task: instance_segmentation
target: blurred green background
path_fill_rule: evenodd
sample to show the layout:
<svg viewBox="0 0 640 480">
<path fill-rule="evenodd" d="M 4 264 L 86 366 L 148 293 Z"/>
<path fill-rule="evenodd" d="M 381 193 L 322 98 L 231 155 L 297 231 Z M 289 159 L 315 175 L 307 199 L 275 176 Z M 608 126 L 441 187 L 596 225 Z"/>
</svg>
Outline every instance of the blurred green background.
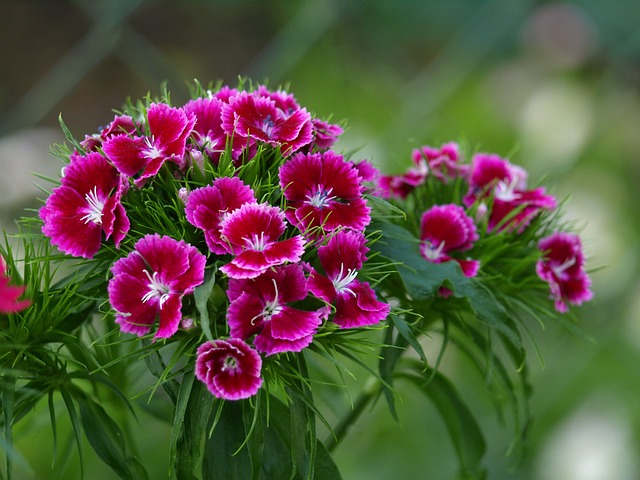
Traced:
<svg viewBox="0 0 640 480">
<path fill-rule="evenodd" d="M 160 0 L 1 0 L 0 9 L 0 223 L 9 229 L 25 207 L 37 206 L 34 172 L 57 176 L 60 166 L 48 153 L 49 143 L 62 141 L 57 119 L 60 113 L 77 138 L 107 123 L 126 98 L 158 93 L 161 81 L 167 80 L 176 105 L 188 98 L 187 81 L 219 80 L 234 85 L 241 74 L 274 86 L 286 82 L 301 104 L 321 116 L 348 121 L 349 128 L 337 148 L 356 149 L 386 172 L 398 172 L 410 165 L 409 153 L 414 146 L 457 140 L 474 149 L 499 153 L 528 169 L 532 182 L 544 177 L 556 196 L 567 199 L 566 210 L 582 230 L 597 301 L 579 311 L 579 326 L 593 341 L 555 325 L 530 326 L 542 360 L 531 347 L 530 364 L 534 391 L 528 455 L 518 468 L 507 454 L 511 431 L 497 420 L 481 382 L 457 356 L 447 356 L 445 366 L 485 428 L 489 449 L 486 460 L 490 479 L 571 480 L 632 480 L 640 478 L 640 280 L 638 259 L 640 224 L 640 4 L 638 0 L 580 0 L 563 2 L 522 0 L 275 0 L 164 1 Z M 456 470 L 455 457 L 444 427 L 432 406 L 417 394 L 407 395 L 399 407 L 401 426 L 394 423 L 382 402 L 366 415 L 340 447 L 336 457 L 346 479 L 448 479 Z M 19 475 L 50 478 L 48 417 L 22 425 L 17 442 L 35 471 L 29 474 L 17 466 Z M 150 438 L 140 456 L 156 478 L 164 478 L 167 467 L 167 428 L 144 415 L 131 427 L 134 435 Z M 89 455 L 88 479 L 114 478 L 110 472 Z M 61 465 L 55 478 L 77 478 L 77 466 Z"/>
</svg>

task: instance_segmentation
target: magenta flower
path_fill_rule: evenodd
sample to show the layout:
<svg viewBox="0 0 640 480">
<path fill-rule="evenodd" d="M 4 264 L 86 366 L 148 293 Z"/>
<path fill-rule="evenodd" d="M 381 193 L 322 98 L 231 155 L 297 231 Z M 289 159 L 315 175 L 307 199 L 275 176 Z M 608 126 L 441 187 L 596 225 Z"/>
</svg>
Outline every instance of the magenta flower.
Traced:
<svg viewBox="0 0 640 480">
<path fill-rule="evenodd" d="M 288 156 L 311 142 L 313 138 L 310 114 L 303 108 L 297 108 L 290 112 L 278 107 L 277 101 L 268 96 L 263 96 L 258 92 L 242 92 L 229 99 L 229 103 L 223 106 L 222 115 L 222 125 L 227 135 L 233 138 L 240 137 L 246 143 L 250 141 L 256 141 L 280 148 L 283 156 Z"/>
<path fill-rule="evenodd" d="M 139 174 L 136 184 L 141 186 L 146 179 L 157 174 L 165 161 L 171 161 L 179 165 L 183 160 L 187 139 L 191 133 L 196 120 L 194 116 L 189 116 L 181 109 L 171 107 L 165 103 L 150 104 L 147 113 L 149 136 L 116 135 L 109 138 L 103 143 L 103 151 L 119 171 L 123 174 L 132 177 Z"/>
<path fill-rule="evenodd" d="M 239 158 L 248 145 L 246 139 L 239 136 L 231 137 L 227 135 L 222 126 L 222 112 L 223 106 L 228 102 L 216 97 L 209 98 L 199 98 L 188 102 L 183 108 L 184 112 L 189 116 L 195 117 L 196 121 L 191 136 L 194 140 L 195 144 L 206 153 L 215 165 L 217 165 L 222 154 L 225 150 L 230 142 L 232 158 L 236 160 Z M 221 95 L 223 99 L 226 96 Z"/>
<path fill-rule="evenodd" d="M 4 258 L 0 255 L 0 314 L 15 313 L 25 309 L 31 304 L 31 301 L 26 299 L 22 300 L 17 300 L 24 292 L 26 287 L 22 286 L 8 285 L 11 279 L 8 275 L 7 266 Z"/>
<path fill-rule="evenodd" d="M 413 164 L 405 173 L 398 175 L 384 175 L 379 178 L 378 185 L 381 196 L 385 198 L 405 198 L 416 188 L 424 183 L 428 176 L 431 175 L 444 183 L 458 177 L 467 178 L 469 166 L 460 163 L 459 146 L 453 142 L 444 144 L 439 148 L 424 146 L 413 150 L 411 156 Z"/>
<path fill-rule="evenodd" d="M 80 145 L 88 151 L 96 151 L 106 139 L 116 135 L 129 134 L 133 134 L 137 131 L 138 125 L 134 122 L 133 118 L 128 115 L 116 115 L 111 123 L 106 127 L 100 130 L 100 133 L 89 136 L 85 136 L 85 138 Z"/>
<path fill-rule="evenodd" d="M 549 284 L 552 297 L 555 301 L 555 309 L 563 314 L 568 311 L 567 303 L 579 305 L 592 299 L 591 281 L 584 269 L 584 256 L 580 239 L 576 234 L 557 232 L 540 240 L 538 247 L 543 253 L 543 257 L 536 263 L 536 272 L 541 279 Z"/>
<path fill-rule="evenodd" d="M 454 260 L 459 263 L 465 275 L 471 277 L 476 276 L 479 268 L 479 261 L 475 260 L 452 258 L 450 254 L 456 252 L 462 252 L 470 249 L 478 238 L 477 230 L 473 221 L 461 206 L 453 204 L 437 205 L 424 212 L 421 218 L 420 253 L 428 261 L 435 263 L 440 263 Z"/>
<path fill-rule="evenodd" d="M 257 350 L 268 355 L 289 351 L 297 352 L 308 346 L 322 321 L 324 311 L 306 311 L 291 307 L 291 303 L 302 300 L 308 296 L 307 282 L 301 265 L 293 264 L 269 269 L 259 276 L 251 279 L 230 279 L 227 294 L 230 300 L 227 316 L 231 336 L 246 340 L 255 335 L 253 342 Z"/>
<path fill-rule="evenodd" d="M 107 240 L 112 237 L 117 248 L 128 232 L 130 224 L 121 202 L 121 198 L 127 186 L 126 181 L 103 155 L 91 151 L 87 156 L 73 154 L 69 165 L 65 167 L 60 186 L 54 189 L 38 214 L 44 223 L 42 230 L 45 235 L 51 238 L 51 243 L 65 253 L 79 257 L 92 258 L 99 249 L 103 238 Z"/>
<path fill-rule="evenodd" d="M 197 357 L 195 365 L 195 375 L 197 379 L 203 382 L 215 397 L 226 400 L 238 400 L 248 398 L 256 394 L 262 384 L 261 372 L 262 362 L 260 355 L 242 340 L 236 338 L 232 338 L 227 340 L 219 339 L 201 344 L 197 350 Z"/>
<path fill-rule="evenodd" d="M 288 262 L 298 262 L 303 254 L 305 242 L 300 235 L 283 240 L 279 240 L 286 228 L 284 215 L 278 207 L 255 203 L 246 203 L 233 211 L 222 220 L 220 232 L 221 238 L 228 246 L 228 252 L 236 256 L 220 269 L 231 278 L 253 278 L 263 273 L 271 267 Z"/>
<path fill-rule="evenodd" d="M 182 319 L 181 309 L 183 296 L 191 293 L 204 279 L 205 257 L 197 249 L 183 241 L 178 241 L 168 237 L 155 234 L 143 237 L 135 244 L 135 250 L 126 257 L 118 260 L 111 269 L 113 276 L 108 285 L 109 300 L 116 313 L 116 320 L 122 331 L 142 336 L 148 333 L 158 317 L 159 325 L 154 338 L 169 338 L 176 332 Z"/>
<path fill-rule="evenodd" d="M 482 201 L 491 194 L 494 198 L 489 212 L 488 227 L 489 232 L 495 228 L 522 231 L 542 209 L 551 210 L 557 207 L 557 203 L 554 197 L 546 194 L 544 188 L 540 187 L 532 190 L 527 189 L 527 174 L 525 170 L 494 154 L 476 154 L 473 159 L 468 192 L 463 199 L 467 208 L 478 200 Z"/>
<path fill-rule="evenodd" d="M 229 253 L 229 245 L 220 236 L 221 221 L 233 211 L 246 203 L 256 203 L 255 195 L 251 188 L 236 177 L 222 177 L 215 180 L 212 185 L 193 190 L 187 197 L 185 209 L 187 219 L 190 223 L 204 231 L 206 243 L 213 253 L 221 255 Z"/>
<path fill-rule="evenodd" d="M 331 123 L 317 119 L 312 119 L 312 127 L 313 137 L 312 148 L 321 151 L 329 150 L 337 141 L 339 137 L 345 131 L 340 125 Z"/>
<path fill-rule="evenodd" d="M 280 169 L 280 185 L 287 200 L 288 207 L 285 213 L 289 221 L 304 232 L 308 233 L 312 229 L 321 228 L 326 231 L 332 231 L 342 227 L 358 230 L 363 230 L 370 222 L 370 210 L 362 195 L 363 190 L 362 179 L 358 174 L 358 169 L 340 155 L 332 151 L 322 153 L 306 154 L 299 153 L 283 164 Z"/>
<path fill-rule="evenodd" d="M 328 240 L 327 244 L 318 248 L 318 257 L 326 275 L 322 275 L 312 268 L 308 281 L 310 291 L 319 298 L 335 306 L 335 314 L 332 321 L 343 328 L 352 328 L 377 324 L 386 318 L 390 310 L 390 306 L 383 302 L 377 301 L 375 293 L 368 283 L 358 281 L 357 275 L 366 259 L 366 253 L 368 249 L 365 245 L 366 240 L 362 233 L 346 230 L 341 230 Z"/>
</svg>

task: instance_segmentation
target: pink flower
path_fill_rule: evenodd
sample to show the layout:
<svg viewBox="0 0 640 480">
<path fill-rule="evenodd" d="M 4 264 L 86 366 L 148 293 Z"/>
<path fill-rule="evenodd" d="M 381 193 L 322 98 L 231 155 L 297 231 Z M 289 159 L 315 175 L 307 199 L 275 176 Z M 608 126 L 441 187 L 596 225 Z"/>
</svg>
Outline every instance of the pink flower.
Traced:
<svg viewBox="0 0 640 480">
<path fill-rule="evenodd" d="M 477 230 L 473 221 L 461 206 L 453 204 L 446 205 L 437 205 L 424 212 L 421 218 L 420 253 L 426 260 L 435 263 L 440 263 L 454 260 L 458 262 L 466 276 L 471 277 L 476 276 L 479 268 L 479 261 L 473 260 L 452 258 L 449 254 L 456 252 L 462 252 L 470 249 L 478 238 Z"/>
<path fill-rule="evenodd" d="M 507 229 L 511 230 L 516 229 L 521 232 L 542 209 L 551 210 L 557 207 L 555 197 L 546 194 L 544 188 L 540 187 L 532 190 L 527 190 L 527 174 L 525 170 L 494 154 L 476 154 L 473 159 L 472 170 L 470 178 L 469 190 L 464 199 L 465 205 L 469 207 L 478 200 L 483 201 L 487 196 L 492 195 L 493 199 L 489 214 L 488 229 L 490 231 L 496 228 L 500 230 Z"/>
<path fill-rule="evenodd" d="M 289 221 L 301 230 L 308 233 L 312 229 L 321 228 L 325 231 L 332 231 L 342 227 L 358 230 L 363 230 L 370 222 L 370 210 L 362 196 L 363 186 L 357 168 L 338 154 L 332 151 L 322 153 L 306 154 L 299 153 L 283 164 L 280 169 L 280 185 L 287 200 L 288 207 L 285 213 Z"/>
<path fill-rule="evenodd" d="M 193 190 L 187 198 L 185 209 L 187 219 L 190 223 L 204 231 L 206 243 L 212 252 L 221 255 L 229 253 L 229 246 L 220 236 L 221 221 L 233 211 L 246 203 L 256 203 L 255 195 L 251 188 L 236 177 L 222 177 L 215 180 L 212 185 Z"/>
<path fill-rule="evenodd" d="M 101 130 L 99 134 L 88 136 L 81 143 L 82 147 L 89 151 L 96 151 L 106 139 L 116 135 L 129 134 L 134 134 L 138 127 L 134 121 L 133 118 L 128 115 L 116 115 L 111 123 L 106 127 Z"/>
<path fill-rule="evenodd" d="M 321 151 L 328 150 L 337 142 L 338 138 L 344 131 L 340 125 L 328 123 L 328 122 L 317 119 L 312 119 L 312 127 L 313 137 L 312 148 Z"/>
<path fill-rule="evenodd" d="M 189 116 L 181 109 L 171 107 L 165 103 L 150 104 L 147 113 L 149 136 L 116 135 L 109 138 L 103 143 L 103 151 L 119 171 L 123 174 L 132 177 L 139 174 L 136 184 L 140 186 L 144 183 L 146 179 L 157 174 L 165 161 L 171 161 L 179 165 L 183 160 L 187 139 L 191 133 L 196 120 L 194 116 Z"/>
<path fill-rule="evenodd" d="M 195 375 L 197 379 L 203 382 L 215 397 L 226 400 L 238 400 L 248 398 L 256 394 L 262 384 L 261 372 L 262 360 L 259 354 L 243 341 L 235 338 L 225 340 L 219 339 L 201 344 L 197 350 L 197 357 L 195 365 Z"/>
<path fill-rule="evenodd" d="M 121 198 L 126 188 L 126 182 L 114 167 L 98 152 L 90 152 L 87 156 L 71 155 L 71 162 L 65 169 L 60 186 L 54 189 L 39 213 L 44 223 L 42 230 L 45 235 L 51 238 L 51 243 L 67 254 L 91 259 L 99 249 L 104 235 L 105 241 L 112 237 L 117 248 L 131 226 L 121 203 Z"/>
<path fill-rule="evenodd" d="M 442 145 L 439 149 L 426 145 L 413 150 L 411 156 L 413 164 L 403 175 L 384 175 L 380 177 L 378 184 L 381 196 L 385 198 L 406 198 L 415 188 L 424 183 L 430 174 L 444 183 L 459 177 L 467 178 L 469 167 L 460 162 L 459 146 L 455 143 L 451 142 Z"/>
<path fill-rule="evenodd" d="M 108 285 L 109 300 L 116 313 L 116 320 L 122 331 L 132 333 L 141 336 L 148 333 L 158 317 L 159 325 L 154 338 L 169 338 L 176 332 L 182 319 L 181 309 L 183 296 L 192 293 L 196 286 L 200 285 L 204 279 L 205 257 L 194 247 L 184 242 L 154 234 L 143 237 L 135 244 L 135 250 L 126 257 L 118 260 L 111 269 L 113 276 Z"/>
<path fill-rule="evenodd" d="M 227 135 L 234 138 L 239 137 L 246 141 L 255 141 L 265 143 L 273 147 L 280 147 L 283 156 L 288 156 L 311 142 L 313 138 L 310 114 L 303 108 L 298 108 L 288 112 L 278 107 L 278 102 L 269 96 L 263 96 L 256 92 L 251 93 L 242 92 L 229 99 L 229 103 L 223 106 L 222 115 L 222 125 Z M 287 107 L 285 103 L 280 107 Z"/>
<path fill-rule="evenodd" d="M 279 240 L 286 228 L 284 215 L 278 207 L 255 203 L 245 203 L 223 219 L 220 231 L 221 238 L 228 246 L 228 252 L 236 256 L 220 269 L 231 278 L 253 278 L 263 273 L 271 267 L 288 262 L 298 262 L 304 251 L 304 239 L 299 235 L 283 240 Z"/>
<path fill-rule="evenodd" d="M 358 281 L 357 275 L 366 259 L 366 253 L 368 249 L 365 245 L 365 236 L 360 232 L 341 230 L 328 240 L 327 244 L 318 248 L 318 257 L 326 275 L 322 275 L 312 268 L 308 281 L 309 288 L 315 296 L 335 305 L 335 314 L 332 321 L 343 328 L 351 328 L 371 325 L 375 325 L 386 318 L 390 310 L 390 306 L 383 302 L 377 301 L 375 293 L 368 283 Z"/>
<path fill-rule="evenodd" d="M 25 309 L 31 304 L 31 300 L 17 300 L 23 294 L 26 287 L 24 286 L 16 286 L 8 285 L 11 279 L 8 274 L 8 270 L 4 258 L 0 255 L 0 314 L 14 313 Z"/>
<path fill-rule="evenodd" d="M 576 234 L 557 232 L 540 240 L 538 247 L 543 253 L 543 257 L 536 263 L 536 272 L 541 279 L 549 284 L 552 297 L 555 301 L 555 309 L 563 314 L 568 311 L 567 303 L 579 305 L 592 299 L 591 281 L 584 269 L 584 256 L 580 239 Z"/>
<path fill-rule="evenodd" d="M 255 335 L 253 342 L 258 351 L 270 355 L 287 351 L 300 351 L 311 343 L 314 335 L 322 321 L 323 311 L 306 311 L 290 306 L 291 303 L 302 300 L 308 296 L 307 282 L 301 265 L 296 264 L 276 267 L 268 270 L 259 276 L 251 279 L 230 279 L 227 294 L 230 300 L 227 315 L 231 336 L 245 340 Z"/>
<path fill-rule="evenodd" d="M 247 146 L 247 140 L 239 136 L 233 137 L 228 137 L 222 126 L 222 118 L 221 116 L 223 107 L 227 102 L 215 97 L 210 98 L 199 98 L 188 102 L 183 108 L 186 115 L 195 117 L 196 121 L 191 136 L 194 140 L 196 145 L 206 153 L 216 166 L 221 156 L 227 147 L 229 142 L 231 142 L 232 159 L 237 160 Z"/>
</svg>

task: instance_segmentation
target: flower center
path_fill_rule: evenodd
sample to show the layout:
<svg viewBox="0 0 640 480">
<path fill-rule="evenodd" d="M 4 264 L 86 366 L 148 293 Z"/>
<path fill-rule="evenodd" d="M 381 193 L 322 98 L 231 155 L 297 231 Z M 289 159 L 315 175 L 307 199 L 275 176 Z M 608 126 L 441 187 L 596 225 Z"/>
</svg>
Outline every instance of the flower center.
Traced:
<svg viewBox="0 0 640 480">
<path fill-rule="evenodd" d="M 566 270 L 572 266 L 576 263 L 576 257 L 570 257 L 561 264 L 557 265 L 551 265 L 550 267 L 556 277 L 560 279 L 565 276 L 564 274 Z"/>
<path fill-rule="evenodd" d="M 263 251 L 266 247 L 268 242 L 264 235 L 264 232 L 260 232 L 260 234 L 252 234 L 251 238 L 243 237 L 244 242 L 245 241 L 247 249 L 258 251 Z"/>
<path fill-rule="evenodd" d="M 421 246 L 421 251 L 425 258 L 430 261 L 436 261 L 441 259 L 443 255 L 443 251 L 445 247 L 445 240 L 441 241 L 436 247 L 435 243 L 429 240 L 425 240 Z"/>
<path fill-rule="evenodd" d="M 272 119 L 270 113 L 262 122 L 261 129 L 266 136 L 270 139 L 273 137 L 274 129 L 275 125 Z"/>
<path fill-rule="evenodd" d="M 340 271 L 336 277 L 332 279 L 334 287 L 338 293 L 347 292 L 354 296 L 356 296 L 354 292 L 348 287 L 355 279 L 358 273 L 356 269 L 347 269 L 346 274 L 344 271 L 344 263 L 341 263 L 340 267 Z"/>
<path fill-rule="evenodd" d="M 505 202 L 509 202 L 517 199 L 521 196 L 515 192 L 518 183 L 518 179 L 515 175 L 514 178 L 509 182 L 502 181 L 498 182 L 495 188 L 494 193 L 495 198 Z"/>
<path fill-rule="evenodd" d="M 145 144 L 146 148 L 143 152 L 143 157 L 149 160 L 152 160 L 157 158 L 163 156 L 163 149 L 156 145 L 153 136 L 145 138 Z"/>
<path fill-rule="evenodd" d="M 154 298 L 158 298 L 160 308 L 162 308 L 165 302 L 169 299 L 170 295 L 170 288 L 163 284 L 158 278 L 158 272 L 153 272 L 152 276 L 145 268 L 143 271 L 147 277 L 149 281 L 147 285 L 149 290 L 142 298 L 142 302 L 145 303 Z"/>
<path fill-rule="evenodd" d="M 93 189 L 85 195 L 85 199 L 88 205 L 85 211 L 87 212 L 81 219 L 86 224 L 92 221 L 94 224 L 101 225 L 102 223 L 102 211 L 104 207 L 104 202 L 98 197 L 97 188 L 95 185 Z"/>
<path fill-rule="evenodd" d="M 322 187 L 318 185 L 316 191 L 313 195 L 306 195 L 306 203 L 310 205 L 315 208 L 322 209 L 327 206 L 337 198 L 331 195 L 333 188 L 330 188 L 327 190 Z"/>
<path fill-rule="evenodd" d="M 224 359 L 222 367 L 222 371 L 232 370 L 232 371 L 237 369 L 238 367 L 238 363 L 236 358 L 230 355 Z"/>
</svg>

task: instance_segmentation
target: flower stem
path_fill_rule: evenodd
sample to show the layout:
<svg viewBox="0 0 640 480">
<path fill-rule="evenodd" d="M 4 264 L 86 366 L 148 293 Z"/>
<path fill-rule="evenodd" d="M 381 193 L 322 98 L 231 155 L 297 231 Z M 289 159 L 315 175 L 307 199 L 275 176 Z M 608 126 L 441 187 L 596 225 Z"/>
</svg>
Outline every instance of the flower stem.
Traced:
<svg viewBox="0 0 640 480">
<path fill-rule="evenodd" d="M 327 450 L 331 453 L 345 437 L 349 429 L 360 417 L 369 403 L 377 396 L 380 388 L 380 382 L 377 380 L 366 385 L 356 400 L 352 408 L 338 423 L 332 433 L 324 443 Z"/>
</svg>

